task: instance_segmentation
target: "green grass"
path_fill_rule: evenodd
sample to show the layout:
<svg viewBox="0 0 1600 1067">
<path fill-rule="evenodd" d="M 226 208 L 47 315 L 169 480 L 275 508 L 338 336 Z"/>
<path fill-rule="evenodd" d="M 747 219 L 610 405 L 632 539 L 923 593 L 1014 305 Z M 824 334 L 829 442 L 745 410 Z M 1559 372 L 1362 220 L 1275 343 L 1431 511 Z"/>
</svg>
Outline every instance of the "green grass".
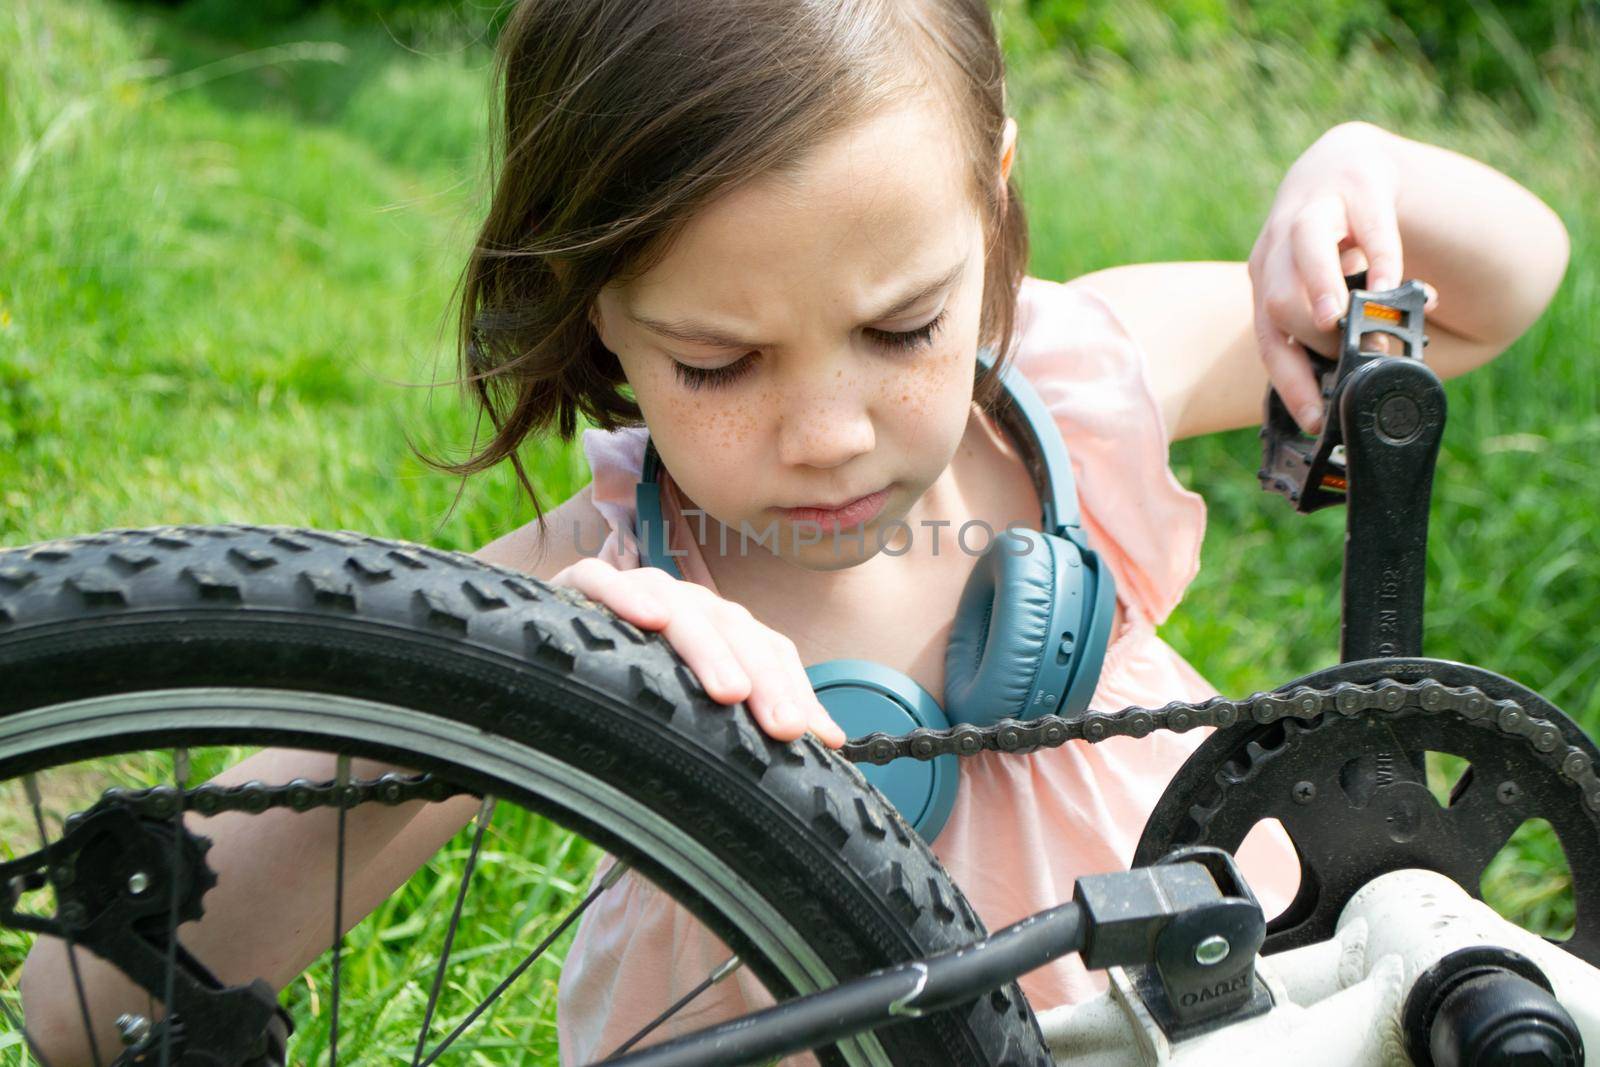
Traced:
<svg viewBox="0 0 1600 1067">
<path fill-rule="evenodd" d="M 229 520 L 343 527 L 468 550 L 532 517 L 503 470 L 459 486 L 413 458 L 407 440 L 458 457 L 474 423 L 451 387 L 446 313 L 484 186 L 478 158 L 486 121 L 487 53 L 444 36 L 407 50 L 378 28 L 319 18 L 228 41 L 196 23 L 97 1 L 13 0 L 0 15 L 0 544 L 14 545 L 113 526 Z M 1600 650 L 1589 621 L 1600 613 L 1600 547 L 1593 504 L 1600 401 L 1592 359 L 1600 346 L 1600 138 L 1589 100 L 1600 99 L 1594 78 L 1551 77 L 1537 124 L 1517 127 L 1481 98 L 1444 99 L 1413 57 L 1360 50 L 1337 66 L 1291 49 L 1225 39 L 1179 49 L 1149 12 L 1130 8 L 1130 32 L 1141 36 L 1139 69 L 1103 58 L 1072 65 L 1042 51 L 1017 20 L 1006 22 L 1021 128 L 1020 179 L 1033 224 L 1033 273 L 1058 280 L 1117 263 L 1170 259 L 1244 259 L 1286 165 L 1328 125 L 1357 116 L 1482 159 L 1526 184 L 1558 209 L 1573 236 L 1573 264 L 1551 308 L 1529 333 L 1491 367 L 1448 385 L 1451 419 L 1437 476 L 1430 551 L 1428 653 L 1484 665 L 1532 685 L 1593 730 L 1600 726 Z M 1203 571 L 1163 634 L 1225 693 L 1274 685 L 1336 659 L 1341 513 L 1302 517 L 1256 488 L 1257 440 L 1243 432 L 1178 445 L 1173 466 L 1211 505 Z M 594 859 L 541 822 L 502 811 L 495 824 L 493 876 L 468 924 L 472 951 L 508 952 L 550 919 L 540 894 L 568 895 Z M 453 887 L 461 838 L 362 928 L 377 932 L 344 971 L 359 996 L 404 1016 L 427 991 L 427 962 L 415 955 Z M 1530 926 L 1554 932 L 1572 920 L 1552 837 L 1530 830 L 1490 873 L 1489 897 Z M 482 1050 L 475 1063 L 550 1062 L 553 978 L 544 974 L 497 1014 L 485 1034 L 522 1052 Z M 544 503 L 563 500 L 587 480 L 578 450 L 543 441 L 525 450 Z M 323 964 L 291 989 L 305 1056 L 320 1046 L 328 974 Z M 0 994 L 12 1003 L 21 940 L 0 933 Z"/>
</svg>

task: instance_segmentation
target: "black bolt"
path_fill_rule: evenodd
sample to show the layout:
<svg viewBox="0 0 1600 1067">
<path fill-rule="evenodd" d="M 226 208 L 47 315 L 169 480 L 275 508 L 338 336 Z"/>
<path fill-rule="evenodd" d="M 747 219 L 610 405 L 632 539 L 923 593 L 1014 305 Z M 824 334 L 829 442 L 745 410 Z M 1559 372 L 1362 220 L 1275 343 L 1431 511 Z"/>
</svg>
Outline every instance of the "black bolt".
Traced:
<svg viewBox="0 0 1600 1067">
<path fill-rule="evenodd" d="M 1303 780 L 1296 783 L 1292 789 L 1292 794 L 1295 801 L 1301 804 L 1309 804 L 1316 798 L 1317 789 L 1314 783 L 1308 780 Z"/>
<path fill-rule="evenodd" d="M 1517 801 L 1523 793 L 1515 781 L 1508 780 L 1501 783 L 1497 789 L 1497 798 L 1503 804 L 1509 805 Z"/>
<path fill-rule="evenodd" d="M 1377 414 L 1377 427 L 1380 436 L 1392 443 L 1405 443 L 1417 435 L 1422 423 L 1422 413 L 1415 400 L 1403 394 L 1395 394 L 1386 398 L 1380 403 Z"/>
</svg>

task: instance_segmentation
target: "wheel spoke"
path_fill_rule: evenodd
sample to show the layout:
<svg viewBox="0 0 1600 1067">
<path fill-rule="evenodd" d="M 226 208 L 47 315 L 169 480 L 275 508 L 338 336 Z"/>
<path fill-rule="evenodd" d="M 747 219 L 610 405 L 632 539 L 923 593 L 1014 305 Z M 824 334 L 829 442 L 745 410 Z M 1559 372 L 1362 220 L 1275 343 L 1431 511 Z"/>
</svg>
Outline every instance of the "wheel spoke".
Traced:
<svg viewBox="0 0 1600 1067">
<path fill-rule="evenodd" d="M 83 983 L 78 974 L 78 962 L 72 947 L 72 937 L 67 937 L 67 962 L 72 968 L 72 980 L 78 991 L 78 1011 L 83 1014 L 83 1028 L 90 1038 L 90 1050 L 94 1055 L 94 1064 L 99 1067 L 99 1046 L 94 1043 L 94 1031 L 90 1024 L 90 1009 L 83 993 Z M 34 823 L 38 828 L 38 847 L 47 848 L 45 830 L 45 812 L 38 788 L 38 782 L 32 774 L 23 774 L 22 779 L 22 789 L 26 790 L 30 805 L 34 806 Z M 0 999 L 0 1008 L 5 1009 L 5 1018 L 16 1031 L 22 1035 L 22 1042 L 42 1067 L 51 1066 L 27 1032 L 27 1028 L 11 1009 L 11 1005 Z"/>
<path fill-rule="evenodd" d="M 542 954 L 559 936 L 591 906 L 598 897 L 613 885 L 627 869 L 625 864 L 617 862 L 583 900 L 564 917 L 560 922 L 487 996 L 429 1055 L 418 1067 L 430 1067 L 448 1047 L 468 1029 Z"/>
<path fill-rule="evenodd" d="M 479 810 L 473 842 L 463 870 L 439 961 L 429 995 L 411 1066 L 418 1067 L 424 1052 L 425 1043 L 444 978 L 467 892 L 486 829 L 492 817 L 495 805 L 494 796 L 486 795 Z"/>
<path fill-rule="evenodd" d="M 90 1018 L 86 995 L 78 962 L 74 942 L 69 929 L 64 938 L 69 968 L 73 981 L 81 1018 L 95 1067 L 102 1067 L 103 1062 Z M 42 797 L 35 775 L 30 773 L 23 776 L 24 789 L 30 803 L 39 837 L 41 850 L 48 848 L 49 844 L 42 807 Z"/>
<path fill-rule="evenodd" d="M 341 992 L 341 963 L 343 940 L 342 904 L 344 893 L 344 875 L 346 846 L 347 812 L 345 804 L 345 791 L 350 781 L 351 761 L 349 755 L 341 754 L 336 757 L 335 783 L 337 802 L 337 821 L 333 921 L 332 972 L 332 1002 L 330 1016 L 329 1061 L 330 1067 L 336 1067 L 338 1053 L 339 1011 Z"/>
<path fill-rule="evenodd" d="M 186 747 L 174 748 L 174 781 L 175 791 L 173 821 L 172 866 L 169 875 L 169 910 L 166 934 L 166 976 L 163 1003 L 166 1022 L 162 1036 L 160 1062 L 161 1067 L 168 1067 L 171 1061 L 177 946 L 177 935 L 182 844 L 184 833 L 182 822 L 184 806 L 184 795 L 189 775 L 189 752 Z"/>
<path fill-rule="evenodd" d="M 617 1047 L 608 1058 L 613 1058 L 624 1053 L 704 992 L 736 971 L 743 962 L 736 954 L 727 960 L 687 993 Z"/>
</svg>

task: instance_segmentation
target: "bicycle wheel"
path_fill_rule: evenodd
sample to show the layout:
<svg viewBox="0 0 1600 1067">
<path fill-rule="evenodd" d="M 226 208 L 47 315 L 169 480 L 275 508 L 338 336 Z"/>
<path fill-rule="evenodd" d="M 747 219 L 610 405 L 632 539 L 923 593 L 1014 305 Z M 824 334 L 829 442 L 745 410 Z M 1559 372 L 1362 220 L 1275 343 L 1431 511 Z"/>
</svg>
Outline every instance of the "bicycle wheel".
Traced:
<svg viewBox="0 0 1600 1067">
<path fill-rule="evenodd" d="M 131 767 L 122 753 L 171 750 L 165 784 L 192 785 L 183 765 L 217 759 L 215 746 L 267 746 L 337 753 L 341 789 L 352 759 L 372 759 L 427 773 L 431 787 L 514 803 L 588 839 L 656 883 L 716 933 L 778 1000 L 983 937 L 983 925 L 925 846 L 850 766 L 810 740 L 780 744 L 762 734 L 743 709 L 713 702 L 660 636 L 642 632 L 578 593 L 455 554 L 361 535 L 282 528 L 192 526 L 118 531 L 0 552 L 0 781 L 10 813 L 3 828 L 12 862 L 85 821 L 51 830 L 40 784 L 54 767 Z M 1015 984 L 965 1007 L 898 1024 L 818 1052 L 824 1063 L 1049 1064 L 1034 1017 Z M 310 1032 L 348 1062 L 363 1062 L 362 1035 L 394 1032 L 388 1015 L 433 981 L 421 1028 L 479 1019 L 439 998 L 462 905 L 482 843 L 481 828 L 472 840 L 437 963 L 366 1000 L 381 1027 L 341 1002 L 339 961 L 357 957 L 328 933 L 332 990 L 295 999 L 298 1043 Z M 173 905 L 139 921 L 173 929 L 205 908 L 204 857 L 187 884 L 184 836 L 149 822 L 158 856 L 172 856 L 174 877 L 118 867 L 114 889 L 124 901 L 151 876 Z M 271 783 L 279 806 L 339 794 L 338 884 L 343 885 L 346 804 L 382 796 L 384 787 L 332 794 L 303 783 Z M 77 900 L 53 872 L 11 885 L 13 905 L 30 889 Z M 470 1062 L 519 1062 L 515 1036 L 499 1036 Z M 4 972 L 12 972 L 29 940 L 11 924 L 0 947 Z M 74 885 L 105 878 L 85 848 Z M 185 794 L 189 821 L 204 813 L 202 791 Z M 479 954 L 467 969 L 480 989 L 485 957 Z M 79 1022 L 104 1027 L 78 997 Z M 121 1051 L 95 1046 L 102 1064 Z M 313 1062 L 295 1046 L 290 1062 Z"/>
</svg>

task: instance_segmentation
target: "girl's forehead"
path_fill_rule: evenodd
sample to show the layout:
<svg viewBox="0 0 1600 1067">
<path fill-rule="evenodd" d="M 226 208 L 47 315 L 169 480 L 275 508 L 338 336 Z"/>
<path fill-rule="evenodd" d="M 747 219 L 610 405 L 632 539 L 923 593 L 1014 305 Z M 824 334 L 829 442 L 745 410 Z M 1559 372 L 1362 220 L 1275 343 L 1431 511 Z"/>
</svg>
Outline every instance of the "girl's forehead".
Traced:
<svg viewBox="0 0 1600 1067">
<path fill-rule="evenodd" d="M 784 294 L 873 308 L 913 280 L 937 276 L 969 254 L 979 219 L 960 138 L 936 108 L 907 106 L 878 114 L 820 144 L 783 173 L 763 175 L 710 203 L 688 222 L 659 261 L 620 293 L 633 314 L 656 317 L 689 307 L 719 311 L 730 316 L 756 316 Z"/>
</svg>

